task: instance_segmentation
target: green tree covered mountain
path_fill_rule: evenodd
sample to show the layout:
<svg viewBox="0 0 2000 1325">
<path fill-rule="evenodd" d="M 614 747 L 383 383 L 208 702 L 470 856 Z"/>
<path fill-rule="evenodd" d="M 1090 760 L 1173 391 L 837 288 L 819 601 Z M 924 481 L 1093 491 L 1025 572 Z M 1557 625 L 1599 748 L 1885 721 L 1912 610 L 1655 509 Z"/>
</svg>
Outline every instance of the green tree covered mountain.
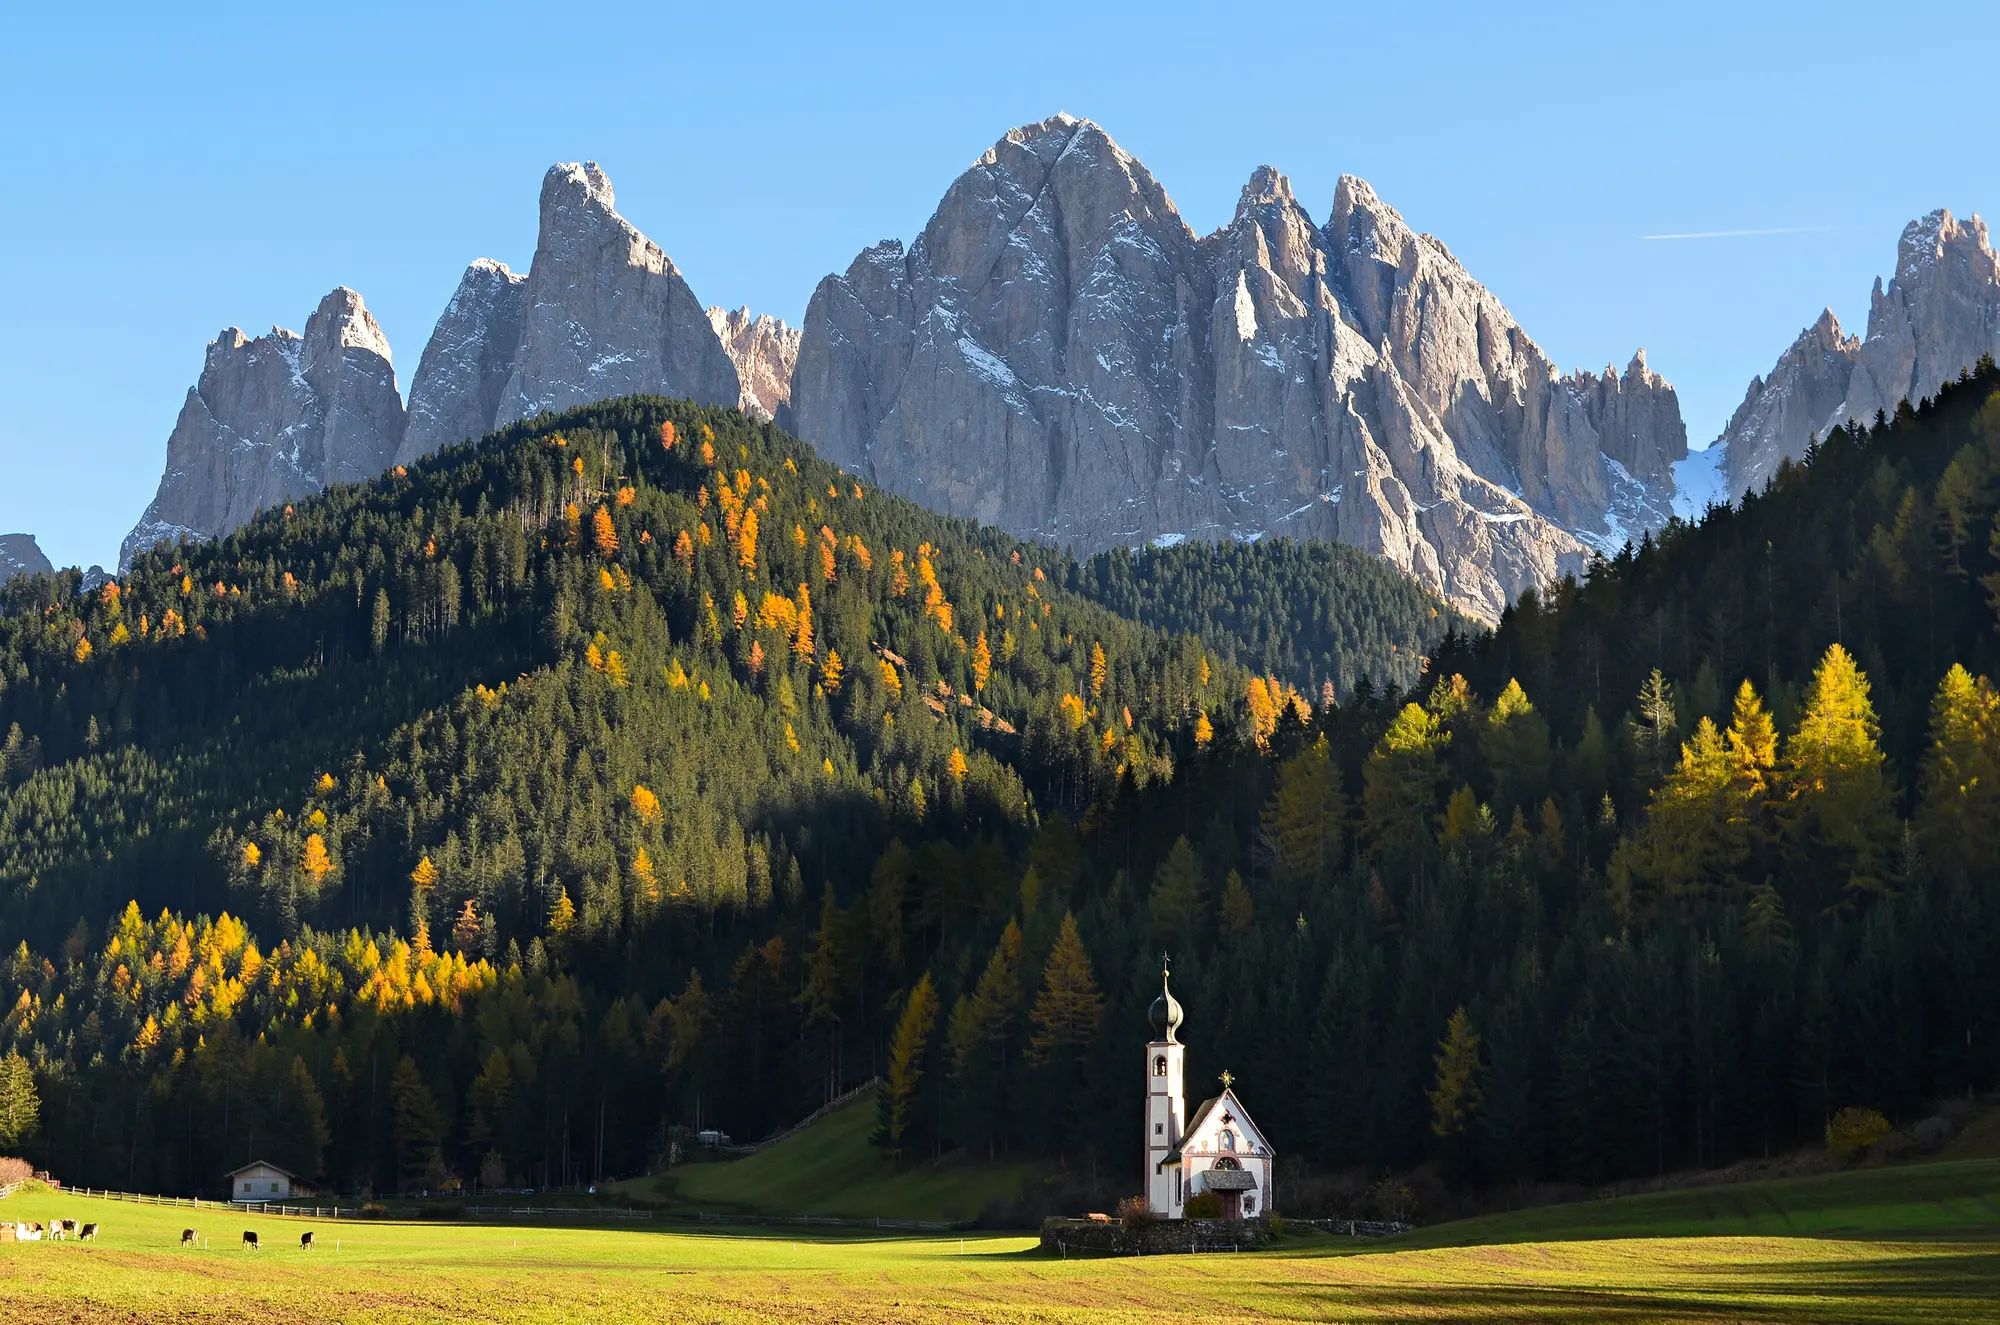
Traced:
<svg viewBox="0 0 2000 1325">
<path fill-rule="evenodd" d="M 269 514 L 223 543 L 147 558 L 112 590 L 45 576 L 9 585 L 0 629 L 7 770 L 0 820 L 8 924 L 26 937 L 0 970 L 7 1042 L 31 1060 L 46 1104 L 35 1153 L 74 1181 L 198 1190 L 253 1151 L 351 1190 L 482 1176 L 554 1183 L 644 1165 L 676 1124 L 711 1123 L 754 1137 L 879 1071 L 884 1163 L 948 1150 L 1051 1156 L 1118 1193 L 1136 1183 L 1138 1062 L 1162 950 L 1172 951 L 1193 1082 L 1230 1070 L 1291 1162 L 1378 1172 L 1434 1161 L 1455 1181 L 1596 1180 L 1730 1160 L 1812 1139 L 1847 1105 L 1909 1118 L 2000 1077 L 2000 906 L 1993 829 L 2000 709 L 1990 686 L 2000 482 L 2000 375 L 1989 364 L 1922 407 L 1827 441 L 1761 494 L 1520 603 L 1493 635 L 1437 643 L 1427 675 L 1347 681 L 1293 625 L 1224 648 L 1137 624 L 1093 601 L 1203 632 L 1287 613 L 1220 614 L 1188 566 L 1082 566 L 861 489 L 788 439 L 732 415 L 642 399 L 521 427 L 375 483 Z M 1294 550 L 1229 550 L 1227 583 L 1300 575 Z M 1314 676 L 1345 686 L 1333 704 L 1291 689 Z"/>
<path fill-rule="evenodd" d="M 1382 559 L 1341 543 L 1273 539 L 1246 543 L 1180 543 L 1170 547 L 1102 553 L 1075 567 L 1069 585 L 1124 616 L 1170 633 L 1194 635 L 1222 655 L 1265 675 L 1280 677 L 1319 700 L 1328 684 L 1343 697 L 1365 678 L 1375 685 L 1416 686 L 1430 653 L 1453 630 L 1472 632 L 1478 627 Z"/>
</svg>

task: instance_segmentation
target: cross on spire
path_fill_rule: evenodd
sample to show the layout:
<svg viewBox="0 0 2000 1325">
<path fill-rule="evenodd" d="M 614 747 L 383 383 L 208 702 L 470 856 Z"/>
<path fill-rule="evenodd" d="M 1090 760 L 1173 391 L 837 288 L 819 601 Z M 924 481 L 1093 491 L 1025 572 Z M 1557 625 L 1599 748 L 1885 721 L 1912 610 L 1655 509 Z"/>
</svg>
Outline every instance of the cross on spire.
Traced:
<svg viewBox="0 0 2000 1325">
<path fill-rule="evenodd" d="M 1218 1079 L 1225 1090 L 1230 1089 L 1233 1085 L 1234 1077 L 1228 1070 L 1224 1070 L 1220 1075 Z"/>
</svg>

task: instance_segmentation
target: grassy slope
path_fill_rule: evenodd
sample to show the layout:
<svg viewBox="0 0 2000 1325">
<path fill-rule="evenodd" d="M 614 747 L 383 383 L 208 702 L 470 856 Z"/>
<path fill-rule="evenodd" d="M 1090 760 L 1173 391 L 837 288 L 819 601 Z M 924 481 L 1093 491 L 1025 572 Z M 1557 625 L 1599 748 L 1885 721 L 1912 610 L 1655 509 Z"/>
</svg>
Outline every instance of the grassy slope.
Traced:
<svg viewBox="0 0 2000 1325">
<path fill-rule="evenodd" d="M 0 1203 L 0 1218 L 100 1220 L 105 1230 L 97 1244 L 0 1244 L 0 1320 L 225 1322 L 393 1325 L 397 1322 L 730 1322 L 781 1319 L 796 1325 L 881 1321 L 1051 1322 L 1258 1319 L 1611 1322 L 1656 1321 L 1940 1322 L 1987 1318 L 2000 1294 L 2000 1261 L 1991 1243 L 1908 1243 L 1780 1238 L 1615 1241 L 1339 1255 L 1352 1244 L 1311 1238 L 1272 1255 L 1047 1260 L 1020 1237 L 873 1239 L 694 1234 L 682 1231 L 312 1221 L 118 1204 L 31 1189 Z M 211 1237 L 211 1250 L 179 1252 L 178 1229 L 192 1222 Z M 243 1227 L 257 1228 L 269 1250 L 246 1254 L 234 1242 Z M 322 1248 L 309 1256 L 297 1250 L 297 1232 L 316 1228 Z"/>
<path fill-rule="evenodd" d="M 867 1096 L 755 1155 L 736 1160 L 689 1164 L 676 1169 L 669 1184 L 658 1179 L 638 1180 L 620 1187 L 633 1196 L 697 1210 L 788 1215 L 822 1215 L 956 1221 L 973 1219 L 991 1198 L 1019 1196 L 1023 1180 L 1035 1166 L 1024 1164 L 986 1164 L 954 1157 L 941 1164 L 920 1165 L 896 1173 L 867 1141 L 876 1121 L 874 1098 Z"/>
<path fill-rule="evenodd" d="M 1969 1160 L 1856 1170 L 1843 1173 L 1727 1185 L 1555 1206 L 1436 1225 L 1395 1241 L 1398 1247 L 1444 1247 L 1617 1238 L 1728 1236 L 1931 1239 L 2000 1238 L 2000 1160 Z"/>
</svg>

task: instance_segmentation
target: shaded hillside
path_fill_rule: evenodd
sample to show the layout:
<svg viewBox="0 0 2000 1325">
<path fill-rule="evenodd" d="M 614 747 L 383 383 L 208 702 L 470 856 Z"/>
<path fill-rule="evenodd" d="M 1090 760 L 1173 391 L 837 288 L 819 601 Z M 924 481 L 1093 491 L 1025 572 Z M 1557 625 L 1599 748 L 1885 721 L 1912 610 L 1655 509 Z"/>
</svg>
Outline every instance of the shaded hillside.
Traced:
<svg viewBox="0 0 2000 1325">
<path fill-rule="evenodd" d="M 1126 617 L 1172 633 L 1196 636 L 1217 652 L 1262 674 L 1277 676 L 1317 697 L 1327 683 L 1343 698 L 1365 677 L 1377 686 L 1416 686 L 1431 651 L 1453 627 L 1465 633 L 1481 629 L 1384 560 L 1343 544 L 1271 539 L 1248 543 L 1197 544 L 1103 553 L 1076 567 L 1070 586 Z"/>
</svg>

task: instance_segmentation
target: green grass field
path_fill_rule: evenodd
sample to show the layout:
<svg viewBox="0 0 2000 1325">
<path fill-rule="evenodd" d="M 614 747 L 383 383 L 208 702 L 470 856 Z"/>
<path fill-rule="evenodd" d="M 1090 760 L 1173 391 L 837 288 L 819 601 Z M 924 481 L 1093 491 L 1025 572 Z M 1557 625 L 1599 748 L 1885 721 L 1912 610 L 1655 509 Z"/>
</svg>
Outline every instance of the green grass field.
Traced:
<svg viewBox="0 0 2000 1325">
<path fill-rule="evenodd" d="M 2000 1238 L 2000 1160 L 1976 1160 L 1866 1169 L 1817 1176 L 1725 1185 L 1554 1206 L 1440 1224 L 1393 1241 L 1397 1247 L 1445 1247 L 1612 1238 L 1734 1236 L 1939 1240 Z"/>
<path fill-rule="evenodd" d="M 692 1210 L 764 1214 L 837 1216 L 957 1222 L 974 1219 L 991 1198 L 1018 1196 L 1035 1165 L 973 1163 L 959 1156 L 894 1172 L 866 1139 L 877 1121 L 874 1100 L 869 1096 L 833 1113 L 804 1130 L 748 1158 L 682 1165 L 668 1178 L 638 1179 L 612 1188 L 634 1198 Z"/>
<path fill-rule="evenodd" d="M 1262 1254 L 1049 1260 L 1024 1236 L 796 1238 L 769 1230 L 705 1232 L 669 1223 L 618 1229 L 303 1220 L 115 1203 L 29 1188 L 0 1203 L 0 1220 L 74 1218 L 104 1225 L 95 1244 L 0 1243 L 0 1318 L 8 1321 L 489 1322 L 1023 1322 L 1205 1320 L 1645 1322 L 1944 1322 L 2000 1320 L 2000 1163 L 1921 1166 L 1733 1188 L 1734 1205 L 1712 1191 L 1558 1208 L 1428 1229 L 1396 1246 L 1308 1236 Z M 178 1232 L 191 1223 L 209 1237 L 207 1250 L 179 1251 Z M 267 1250 L 239 1250 L 243 1228 L 257 1228 Z M 301 1253 L 297 1233 L 315 1228 L 321 1249 Z"/>
</svg>

